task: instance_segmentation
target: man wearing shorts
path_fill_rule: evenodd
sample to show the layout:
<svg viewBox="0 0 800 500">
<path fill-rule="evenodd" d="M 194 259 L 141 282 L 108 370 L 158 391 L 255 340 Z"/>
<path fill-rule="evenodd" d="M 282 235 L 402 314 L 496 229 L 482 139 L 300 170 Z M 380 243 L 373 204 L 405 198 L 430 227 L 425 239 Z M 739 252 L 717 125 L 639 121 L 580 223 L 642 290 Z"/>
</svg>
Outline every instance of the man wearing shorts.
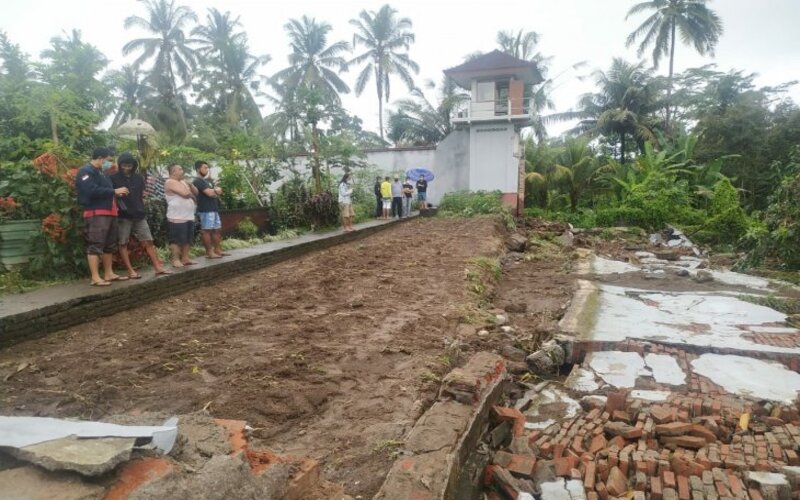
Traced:
<svg viewBox="0 0 800 500">
<path fill-rule="evenodd" d="M 122 260 L 127 269 L 128 277 L 132 279 L 138 279 L 142 276 L 133 268 L 127 247 L 131 233 L 142 244 L 155 270 L 156 275 L 171 274 L 169 270 L 165 269 L 158 257 L 153 242 L 153 238 L 146 217 L 144 202 L 145 182 L 143 176 L 137 172 L 138 160 L 129 153 L 122 153 L 117 160 L 118 172 L 110 177 L 114 188 L 126 187 L 130 193 L 123 197 L 118 197 L 118 234 L 119 252 Z"/>
<path fill-rule="evenodd" d="M 129 190 L 124 187 L 114 188 L 110 179 L 103 172 L 112 166 L 112 152 L 106 148 L 97 148 L 92 153 L 91 162 L 80 168 L 76 175 L 76 187 L 78 198 L 78 204 L 82 206 L 85 223 L 85 236 L 87 247 L 87 259 L 91 277 L 91 286 L 109 286 L 112 281 L 121 281 L 129 278 L 116 275 L 113 271 L 112 256 L 118 246 L 118 229 L 116 196 L 126 196 Z M 102 261 L 104 276 L 100 278 L 99 267 Z"/>
<path fill-rule="evenodd" d="M 386 176 L 381 184 L 380 188 L 382 200 L 382 220 L 388 220 L 392 205 L 392 186 L 390 182 L 390 177 Z"/>
<path fill-rule="evenodd" d="M 185 181 L 183 168 L 176 163 L 168 167 L 169 178 L 165 181 L 165 196 L 167 203 L 167 215 L 168 237 L 171 251 L 172 265 L 178 268 L 196 263 L 190 260 L 190 248 L 194 238 L 194 222 L 196 206 L 195 200 L 198 192 L 194 185 Z"/>
<path fill-rule="evenodd" d="M 202 241 L 206 251 L 206 258 L 215 259 L 228 255 L 222 252 L 221 245 L 221 222 L 219 211 L 218 197 L 222 194 L 222 188 L 214 186 L 214 182 L 209 175 L 209 165 L 205 162 L 200 160 L 195 163 L 196 176 L 193 181 L 193 185 L 198 190 L 197 205 L 201 228 Z"/>
<path fill-rule="evenodd" d="M 344 232 L 350 232 L 354 230 L 352 223 L 355 214 L 352 205 L 352 200 L 353 188 L 351 182 L 351 176 L 349 173 L 345 173 L 339 185 L 338 194 L 338 199 Z"/>
<path fill-rule="evenodd" d="M 428 183 L 424 177 L 420 177 L 416 182 L 417 198 L 420 204 L 420 209 L 427 209 L 426 194 Z"/>
</svg>

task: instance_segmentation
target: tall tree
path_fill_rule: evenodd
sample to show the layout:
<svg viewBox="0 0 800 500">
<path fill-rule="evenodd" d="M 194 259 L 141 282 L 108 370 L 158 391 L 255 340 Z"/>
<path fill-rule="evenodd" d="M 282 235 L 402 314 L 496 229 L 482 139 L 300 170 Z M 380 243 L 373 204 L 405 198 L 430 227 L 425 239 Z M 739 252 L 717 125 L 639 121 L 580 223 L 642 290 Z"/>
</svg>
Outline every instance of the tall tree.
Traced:
<svg viewBox="0 0 800 500">
<path fill-rule="evenodd" d="M 38 89 L 43 92 L 37 94 L 46 108 L 50 119 L 52 139 L 54 143 L 59 144 L 60 131 L 70 137 L 71 146 L 84 135 L 89 135 L 89 130 L 103 118 L 111 108 L 110 90 L 106 83 L 101 80 L 100 74 L 108 64 L 106 57 L 95 47 L 82 40 L 80 31 L 72 30 L 68 35 L 51 38 L 51 47 L 41 52 L 44 63 L 37 65 L 41 81 L 47 85 Z"/>
<path fill-rule="evenodd" d="M 717 14 L 706 5 L 708 0 L 650 0 L 633 5 L 625 18 L 647 11 L 654 11 L 639 27 L 628 36 L 626 46 L 632 46 L 638 39 L 642 39 L 638 49 L 639 58 L 650 45 L 654 47 L 652 54 L 654 66 L 657 68 L 661 58 L 669 54 L 669 66 L 666 108 L 666 126 L 669 130 L 672 85 L 676 39 L 678 32 L 684 43 L 691 44 L 702 55 L 708 53 L 712 55 L 715 47 L 723 31 L 722 21 Z"/>
<path fill-rule="evenodd" d="M 144 3 L 147 11 L 146 18 L 136 15 L 127 17 L 124 24 L 126 29 L 134 27 L 142 29 L 155 36 L 148 38 L 139 38 L 130 41 L 123 46 L 123 54 L 127 55 L 136 52 L 142 52 L 134 62 L 134 67 L 139 68 L 145 61 L 155 58 L 153 65 L 148 73 L 149 79 L 167 106 L 171 106 L 177 115 L 183 135 L 188 134 L 188 126 L 184 109 L 185 103 L 180 94 L 180 89 L 191 82 L 191 72 L 195 68 L 197 60 L 196 51 L 190 46 L 193 40 L 187 38 L 185 32 L 189 24 L 197 21 L 197 15 L 187 6 L 176 6 L 174 0 L 138 0 Z"/>
<path fill-rule="evenodd" d="M 256 57 L 250 53 L 246 33 L 239 31 L 241 23 L 238 17 L 232 18 L 230 12 L 223 13 L 213 8 L 208 11 L 206 24 L 196 27 L 192 33 L 198 44 L 198 52 L 203 62 L 202 78 L 198 85 L 200 98 L 213 103 L 223 114 L 230 125 L 238 126 L 244 121 L 251 126 L 261 126 L 261 112 L 252 94 L 258 90 L 260 83 L 258 69 L 270 60 L 269 56 Z"/>
<path fill-rule="evenodd" d="M 611 66 L 607 72 L 597 70 L 593 75 L 599 91 L 580 96 L 578 112 L 559 113 L 558 118 L 577 118 L 581 120 L 575 131 L 594 135 L 598 134 L 613 137 L 614 143 L 618 144 L 620 162 L 625 163 L 628 150 L 627 140 L 632 137 L 641 151 L 646 140 L 655 140 L 652 121 L 653 113 L 662 106 L 659 97 L 659 88 L 650 71 L 644 68 L 644 62 L 633 64 L 618 58 L 614 58 Z"/>
<path fill-rule="evenodd" d="M 469 94 L 462 90 L 450 79 L 445 77 L 439 89 L 438 104 L 434 105 L 428 100 L 420 89 L 414 89 L 411 98 L 403 99 L 396 102 L 397 112 L 389 114 L 389 138 L 396 143 L 409 142 L 416 145 L 427 145 L 436 144 L 445 138 L 453 128 L 451 120 L 454 111 L 459 104 L 469 100 Z M 435 85 L 430 81 L 427 86 L 432 89 Z"/>
<path fill-rule="evenodd" d="M 510 30 L 502 30 L 497 33 L 496 40 L 500 50 L 519 59 L 535 62 L 538 68 L 543 75 L 545 74 L 550 57 L 546 57 L 537 50 L 537 46 L 539 42 L 540 38 L 539 34 L 533 31 L 525 31 L 521 29 L 516 33 Z"/>
<path fill-rule="evenodd" d="M 142 72 L 130 65 L 125 65 L 119 70 L 110 71 L 106 77 L 106 81 L 111 87 L 116 99 L 116 108 L 111 126 L 111 130 L 129 120 L 140 117 L 145 113 L 145 109 L 152 97 L 152 89 L 147 83 Z"/>
<path fill-rule="evenodd" d="M 290 88 L 302 86 L 319 90 L 327 98 L 338 104 L 340 100 L 339 93 L 349 93 L 350 89 L 336 72 L 347 71 L 347 62 L 341 55 L 349 50 L 349 45 L 343 41 L 338 41 L 328 45 L 328 35 L 332 28 L 330 24 L 304 16 L 300 19 L 291 19 L 284 27 L 290 39 L 290 45 L 292 52 L 289 56 L 290 65 L 273 76 L 273 80 Z"/>
<path fill-rule="evenodd" d="M 406 84 L 409 90 L 415 89 L 412 73 L 416 74 L 420 71 L 417 63 L 410 59 L 408 53 L 410 46 L 415 40 L 415 35 L 411 32 L 412 22 L 409 18 L 398 18 L 396 10 L 387 4 L 380 8 L 377 12 L 362 10 L 358 18 L 350 21 L 356 30 L 353 39 L 353 48 L 357 48 L 359 44 L 364 46 L 365 51 L 351 60 L 349 64 L 365 64 L 356 81 L 355 90 L 357 95 L 361 94 L 370 80 L 374 77 L 379 105 L 379 131 L 381 139 L 384 138 L 383 115 L 383 102 L 388 102 L 390 95 L 390 77 L 395 74 Z"/>
</svg>

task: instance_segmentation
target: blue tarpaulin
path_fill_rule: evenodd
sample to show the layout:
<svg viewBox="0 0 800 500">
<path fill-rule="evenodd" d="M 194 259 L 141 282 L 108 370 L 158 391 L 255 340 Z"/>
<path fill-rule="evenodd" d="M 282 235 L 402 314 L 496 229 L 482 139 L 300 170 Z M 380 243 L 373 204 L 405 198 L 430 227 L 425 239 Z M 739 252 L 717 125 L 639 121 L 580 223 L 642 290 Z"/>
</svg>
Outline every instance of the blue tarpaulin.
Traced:
<svg viewBox="0 0 800 500">
<path fill-rule="evenodd" d="M 434 180 L 435 176 L 430 170 L 423 168 L 413 168 L 415 169 L 410 169 L 405 173 L 411 180 L 415 181 L 419 179 L 424 177 L 426 181 L 430 182 Z"/>
</svg>

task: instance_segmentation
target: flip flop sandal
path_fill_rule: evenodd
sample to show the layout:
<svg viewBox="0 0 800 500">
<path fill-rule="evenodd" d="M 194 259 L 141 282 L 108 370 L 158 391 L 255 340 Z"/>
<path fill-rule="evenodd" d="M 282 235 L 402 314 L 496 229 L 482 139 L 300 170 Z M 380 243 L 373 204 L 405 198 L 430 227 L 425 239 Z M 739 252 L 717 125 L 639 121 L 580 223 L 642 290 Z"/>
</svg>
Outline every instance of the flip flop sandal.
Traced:
<svg viewBox="0 0 800 500">
<path fill-rule="evenodd" d="M 128 278 L 134 280 L 143 278 L 142 277 L 142 275 L 138 273 L 131 273 L 133 274 L 128 274 Z"/>
<path fill-rule="evenodd" d="M 162 275 L 167 275 L 174 274 L 174 272 L 170 270 L 166 269 L 163 269 L 163 270 L 155 272 L 156 277 L 157 276 Z"/>
<path fill-rule="evenodd" d="M 104 280 L 100 280 L 102 281 L 95 282 L 91 282 L 90 285 L 91 286 L 96 286 L 100 287 L 111 286 L 111 282 Z"/>
<path fill-rule="evenodd" d="M 125 281 L 130 279 L 129 277 L 125 276 L 115 276 L 115 277 L 104 281 Z"/>
</svg>

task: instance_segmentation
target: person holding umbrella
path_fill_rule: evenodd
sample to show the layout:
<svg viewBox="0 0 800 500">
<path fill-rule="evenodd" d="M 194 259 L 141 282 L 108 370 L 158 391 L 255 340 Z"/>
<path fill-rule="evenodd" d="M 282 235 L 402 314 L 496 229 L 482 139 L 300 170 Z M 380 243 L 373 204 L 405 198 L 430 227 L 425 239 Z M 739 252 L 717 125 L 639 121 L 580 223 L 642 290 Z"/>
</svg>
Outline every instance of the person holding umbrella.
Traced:
<svg viewBox="0 0 800 500">
<path fill-rule="evenodd" d="M 407 176 L 412 180 L 416 180 L 417 199 L 420 205 L 420 210 L 424 210 L 428 208 L 427 199 L 427 191 L 428 183 L 434 179 L 433 173 L 429 170 L 422 168 L 415 168 L 407 171 Z"/>
</svg>

